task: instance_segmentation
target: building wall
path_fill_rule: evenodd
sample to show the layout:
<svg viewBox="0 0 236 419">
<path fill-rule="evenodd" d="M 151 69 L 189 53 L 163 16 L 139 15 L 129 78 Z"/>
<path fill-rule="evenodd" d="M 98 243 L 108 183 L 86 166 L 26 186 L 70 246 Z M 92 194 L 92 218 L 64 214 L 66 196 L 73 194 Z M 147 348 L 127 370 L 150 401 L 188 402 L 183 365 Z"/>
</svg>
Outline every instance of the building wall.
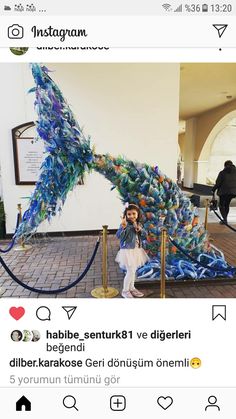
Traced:
<svg viewBox="0 0 236 419">
<path fill-rule="evenodd" d="M 232 111 L 236 110 L 236 100 L 234 100 L 225 105 L 215 108 L 198 116 L 197 119 L 197 123 L 195 155 L 196 160 L 200 158 L 204 159 L 208 157 L 209 150 L 205 149 L 203 153 L 202 151 L 207 139 L 216 124 L 226 115 Z"/>
<path fill-rule="evenodd" d="M 179 84 L 179 64 L 56 64 L 45 64 L 54 72 L 50 75 L 58 84 L 74 113 L 78 118 L 80 125 L 84 127 L 84 132 L 90 135 L 98 153 L 108 152 L 114 155 L 122 154 L 129 158 L 159 166 L 163 172 L 176 180 L 178 129 Z M 0 159 L 2 171 L 2 184 L 4 201 L 6 213 L 7 233 L 13 233 L 15 224 L 17 203 L 21 203 L 25 211 L 27 200 L 21 198 L 30 195 L 34 187 L 29 186 L 15 186 L 11 132 L 11 128 L 36 118 L 33 108 L 34 95 L 26 93 L 34 84 L 29 68 L 27 64 L 0 64 L 1 75 L 0 82 L 1 91 L 4 102 L 3 118 L 0 128 L 1 147 L 0 152 Z M 110 184 L 100 175 L 95 173 L 85 176 L 85 186 L 78 186 L 69 195 L 60 217 L 55 217 L 51 224 L 45 223 L 40 227 L 39 231 L 70 231 L 99 229 L 104 224 L 108 224 L 110 228 L 116 228 L 119 224 L 122 206 L 116 192 L 110 190 Z"/>
<path fill-rule="evenodd" d="M 185 134 L 179 134 L 179 143 L 181 150 L 185 150 L 184 155 L 184 161 L 188 162 L 189 168 L 192 164 L 192 170 L 185 174 L 185 183 L 187 182 L 186 186 L 192 184 L 193 182 L 205 184 L 207 181 L 209 165 L 209 159 L 211 152 L 211 148 L 214 141 L 217 136 L 222 130 L 228 124 L 230 120 L 236 116 L 236 101 L 234 100 L 227 104 L 213 109 L 195 117 L 196 122 L 195 137 L 191 144 L 187 146 L 186 142 L 189 141 L 188 125 L 188 121 L 186 121 L 186 130 Z M 216 173 L 219 169 L 217 166 Z M 190 140 L 193 140 L 192 136 Z"/>
<path fill-rule="evenodd" d="M 210 158 L 212 144 L 219 133 L 236 114 L 236 101 L 234 100 L 227 104 L 213 109 L 197 117 L 197 125 L 195 145 L 195 161 L 194 165 L 195 177 L 194 175 L 195 182 L 205 184 L 208 182 L 207 179 L 209 176 L 208 172 L 209 168 L 209 156 Z M 219 167 L 217 167 L 215 172 L 219 172 Z"/>
</svg>

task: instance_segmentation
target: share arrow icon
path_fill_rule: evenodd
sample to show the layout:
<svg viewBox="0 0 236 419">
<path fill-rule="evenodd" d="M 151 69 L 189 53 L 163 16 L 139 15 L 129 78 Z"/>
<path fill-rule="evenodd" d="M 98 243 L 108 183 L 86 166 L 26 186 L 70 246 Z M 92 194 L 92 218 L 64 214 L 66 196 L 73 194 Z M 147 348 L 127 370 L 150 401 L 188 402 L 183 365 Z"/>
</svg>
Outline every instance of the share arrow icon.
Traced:
<svg viewBox="0 0 236 419">
<path fill-rule="evenodd" d="M 77 306 L 62 306 L 62 308 L 66 311 L 68 318 L 69 321 L 75 312 L 77 308 Z"/>
<path fill-rule="evenodd" d="M 213 24 L 212 26 L 217 30 L 219 38 L 221 38 L 223 34 L 228 26 L 227 24 Z"/>
</svg>

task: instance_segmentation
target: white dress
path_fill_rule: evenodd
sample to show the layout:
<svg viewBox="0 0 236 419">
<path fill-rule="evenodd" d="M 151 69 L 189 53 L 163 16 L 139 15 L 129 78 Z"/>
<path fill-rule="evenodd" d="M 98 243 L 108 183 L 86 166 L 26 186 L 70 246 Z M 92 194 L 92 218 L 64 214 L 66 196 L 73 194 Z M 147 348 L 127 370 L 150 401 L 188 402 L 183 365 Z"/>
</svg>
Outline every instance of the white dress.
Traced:
<svg viewBox="0 0 236 419">
<path fill-rule="evenodd" d="M 143 266 L 148 260 L 149 262 L 149 258 L 148 256 L 142 247 L 139 247 L 139 243 L 137 235 L 136 238 L 136 245 L 134 249 L 120 249 L 117 255 L 115 260 L 119 265 L 121 269 L 126 270 L 131 268 L 136 271 L 139 267 Z"/>
</svg>

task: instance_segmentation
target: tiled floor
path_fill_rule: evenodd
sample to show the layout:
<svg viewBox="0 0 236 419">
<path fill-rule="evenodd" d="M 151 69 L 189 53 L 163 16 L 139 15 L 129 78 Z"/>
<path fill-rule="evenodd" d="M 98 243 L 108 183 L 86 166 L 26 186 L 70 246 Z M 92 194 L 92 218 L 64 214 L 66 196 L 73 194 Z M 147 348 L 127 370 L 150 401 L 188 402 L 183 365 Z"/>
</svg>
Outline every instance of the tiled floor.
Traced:
<svg viewBox="0 0 236 419">
<path fill-rule="evenodd" d="M 35 242 L 30 250 L 23 252 L 13 250 L 7 254 L 1 254 L 6 263 L 16 276 L 29 285 L 38 288 L 42 288 L 53 289 L 62 287 L 67 285 L 77 278 L 84 269 L 93 252 L 96 242 L 97 237 L 93 236 L 78 237 L 57 237 L 42 239 Z M 91 297 L 91 290 L 96 287 L 101 285 L 102 278 L 101 247 L 100 244 L 95 260 L 87 274 L 78 285 L 67 291 L 59 294 L 47 295 L 37 293 L 26 290 L 12 280 L 2 267 L 0 269 L 0 282 L 1 292 L 3 297 L 17 297 L 46 298 L 75 297 L 84 298 Z M 236 297 L 236 280 L 231 283 L 218 284 L 200 283 L 167 285 L 166 294 L 166 298 L 191 298 Z M 225 226 L 210 222 L 208 228 L 211 237 L 215 246 L 223 250 L 227 261 L 234 266 L 236 266 L 236 233 L 230 230 Z M 109 235 L 108 240 L 108 263 L 109 285 L 120 290 L 122 288 L 123 276 L 114 260 L 118 249 L 118 241 L 113 235 Z M 147 298 L 159 298 L 159 283 L 155 286 L 151 286 L 145 285 L 141 287 Z M 4 241 L 0 245 L 4 247 Z"/>
</svg>

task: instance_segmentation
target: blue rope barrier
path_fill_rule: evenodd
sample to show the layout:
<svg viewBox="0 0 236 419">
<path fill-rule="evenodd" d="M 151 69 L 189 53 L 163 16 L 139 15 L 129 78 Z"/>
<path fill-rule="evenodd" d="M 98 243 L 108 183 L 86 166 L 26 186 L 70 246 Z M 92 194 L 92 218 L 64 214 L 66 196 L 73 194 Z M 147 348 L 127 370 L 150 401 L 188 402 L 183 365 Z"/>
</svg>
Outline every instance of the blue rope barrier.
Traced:
<svg viewBox="0 0 236 419">
<path fill-rule="evenodd" d="M 215 267 L 208 265 L 204 264 L 193 257 L 184 249 L 170 236 L 169 235 L 169 239 L 172 244 L 182 253 L 189 259 L 198 265 L 206 269 L 208 269 L 217 272 L 229 272 L 236 273 L 236 267 L 231 267 L 225 268 Z"/>
<path fill-rule="evenodd" d="M 231 226 L 225 222 L 223 218 L 221 218 L 217 212 L 215 212 L 217 211 L 213 209 L 214 214 L 218 217 L 223 224 L 233 231 L 236 232 L 236 229 Z"/>
<path fill-rule="evenodd" d="M 209 206 L 210 211 L 213 211 L 214 213 L 221 222 L 230 229 L 235 232 L 236 232 L 236 229 L 231 226 L 227 223 L 225 221 L 216 211 L 218 207 L 218 202 L 216 198 L 215 197 L 214 193 L 213 192 L 213 196 Z"/>
<path fill-rule="evenodd" d="M 0 262 L 4 268 L 11 278 L 21 286 L 30 291 L 36 292 L 42 294 L 56 294 L 64 292 L 68 290 L 78 284 L 84 277 L 86 275 L 92 264 L 96 255 L 100 242 L 100 238 L 98 238 L 95 247 L 94 251 L 86 267 L 82 273 L 81 273 L 77 279 L 70 284 L 62 288 L 52 290 L 38 289 L 30 286 L 24 283 L 14 275 L 12 271 L 9 268 L 4 261 L 0 255 Z"/>
<path fill-rule="evenodd" d="M 13 247 L 15 243 L 15 234 L 19 225 L 20 217 L 20 213 L 17 214 L 17 219 L 16 226 L 12 241 L 11 241 L 6 249 L 1 249 L 0 247 L 0 253 L 8 253 Z"/>
</svg>

